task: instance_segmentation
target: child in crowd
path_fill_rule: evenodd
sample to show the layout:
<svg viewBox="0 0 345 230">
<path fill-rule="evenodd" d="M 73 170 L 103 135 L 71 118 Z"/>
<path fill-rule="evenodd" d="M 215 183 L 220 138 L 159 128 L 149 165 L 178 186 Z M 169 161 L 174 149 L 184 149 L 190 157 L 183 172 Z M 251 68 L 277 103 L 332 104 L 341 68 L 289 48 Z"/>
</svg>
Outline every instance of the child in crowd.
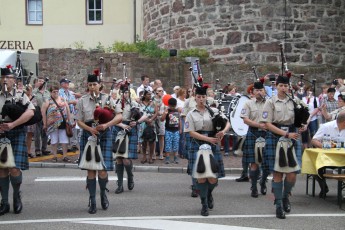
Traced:
<svg viewBox="0 0 345 230">
<path fill-rule="evenodd" d="M 168 164 L 170 163 L 170 154 L 173 153 L 174 155 L 174 163 L 177 164 L 179 163 L 178 154 L 179 141 L 179 137 L 181 125 L 181 121 L 179 112 L 177 108 L 176 109 L 177 101 L 175 98 L 170 98 L 168 101 L 168 107 L 163 114 L 161 118 L 161 121 L 166 121 L 165 124 L 165 150 L 166 152 L 165 163 Z"/>
</svg>

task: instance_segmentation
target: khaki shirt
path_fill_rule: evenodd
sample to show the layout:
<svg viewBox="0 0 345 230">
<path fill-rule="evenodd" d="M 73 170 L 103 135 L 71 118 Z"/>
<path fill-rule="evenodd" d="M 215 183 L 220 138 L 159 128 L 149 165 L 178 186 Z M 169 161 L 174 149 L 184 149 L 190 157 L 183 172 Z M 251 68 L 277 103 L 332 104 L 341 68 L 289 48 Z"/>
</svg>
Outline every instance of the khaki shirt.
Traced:
<svg viewBox="0 0 345 230">
<path fill-rule="evenodd" d="M 133 101 L 132 100 L 130 105 L 127 101 L 125 104 L 123 111 L 123 121 L 130 121 L 131 119 L 130 120 L 131 114 L 131 108 L 135 107 L 139 108 L 139 106 L 137 102 Z M 120 106 L 122 106 L 121 103 L 120 104 L 119 102 Z"/>
<path fill-rule="evenodd" d="M 13 92 L 9 92 L 7 98 L 5 98 L 5 96 L 1 91 L 0 96 L 0 107 L 2 111 L 3 106 L 7 100 L 12 102 L 12 101 L 16 102 L 20 101 L 20 100 L 22 96 L 22 92 L 17 92 L 15 96 L 12 95 Z M 24 105 L 29 102 L 27 110 L 28 109 L 36 110 L 34 106 L 29 99 L 26 94 L 24 94 L 22 100 L 22 104 Z M 7 122 L 12 121 L 7 115 L 3 120 Z M 14 100 L 11 99 L 13 98 Z"/>
<path fill-rule="evenodd" d="M 260 122 L 264 122 L 275 123 L 282 125 L 290 125 L 294 123 L 294 105 L 292 101 L 287 97 L 286 98 L 282 100 L 277 97 L 279 96 L 273 96 L 273 97 L 267 100 L 264 106 Z M 296 100 L 298 100 L 297 97 Z"/>
<path fill-rule="evenodd" d="M 78 113 L 77 111 L 76 119 L 85 122 L 92 120 L 94 120 L 94 114 L 93 116 L 94 111 L 96 108 L 96 104 L 98 104 L 103 108 L 106 103 L 108 99 L 108 95 L 106 94 L 101 93 L 95 102 L 94 98 L 89 94 L 87 94 L 83 96 L 78 100 L 77 105 Z M 120 103 L 115 105 L 114 100 L 110 100 L 110 104 L 111 108 L 113 108 L 115 112 L 115 114 L 122 113 L 121 105 Z"/>
<path fill-rule="evenodd" d="M 191 111 L 187 114 L 186 121 L 184 127 L 184 132 L 197 131 L 213 131 L 214 129 L 211 116 L 207 108 L 202 112 L 201 112 L 196 108 L 192 111 Z M 218 109 L 212 108 L 211 108 L 215 114 L 215 115 L 219 113 Z M 223 114 L 221 116 L 227 119 Z"/>
<path fill-rule="evenodd" d="M 338 115 L 341 111 L 345 110 L 345 106 L 342 107 L 335 110 L 330 113 L 331 117 L 331 121 L 336 119 Z"/>
<path fill-rule="evenodd" d="M 258 102 L 255 98 L 254 100 L 250 100 L 246 101 L 242 109 L 240 117 L 243 118 L 249 118 L 249 119 L 258 123 L 260 122 L 262 113 L 265 104 L 265 100 L 259 101 Z"/>
<path fill-rule="evenodd" d="M 189 97 L 191 98 L 186 99 L 184 105 L 184 107 L 182 109 L 181 116 L 187 116 L 188 113 L 194 109 L 195 109 L 197 104 L 194 97 Z"/>
<path fill-rule="evenodd" d="M 42 107 L 43 102 L 46 102 L 44 101 L 49 100 L 50 96 L 50 92 L 47 90 L 46 89 L 43 93 L 38 90 L 38 88 L 36 88 L 33 90 L 33 94 L 35 97 L 37 102 L 37 106 Z"/>
</svg>

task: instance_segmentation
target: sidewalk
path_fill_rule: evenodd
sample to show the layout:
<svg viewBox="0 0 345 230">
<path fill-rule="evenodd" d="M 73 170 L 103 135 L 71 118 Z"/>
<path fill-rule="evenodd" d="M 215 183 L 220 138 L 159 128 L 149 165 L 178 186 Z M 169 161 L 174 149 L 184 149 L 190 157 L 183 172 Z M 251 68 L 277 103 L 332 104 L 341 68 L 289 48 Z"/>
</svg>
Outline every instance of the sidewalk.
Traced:
<svg viewBox="0 0 345 230">
<path fill-rule="evenodd" d="M 139 159 L 134 159 L 133 162 L 134 167 L 134 171 L 139 172 L 151 172 L 174 173 L 186 173 L 188 161 L 185 159 L 180 159 L 179 164 L 169 163 L 171 164 L 165 164 L 163 160 L 156 159 L 152 165 L 147 163 L 143 164 L 139 161 L 141 161 L 142 155 L 138 154 Z M 58 163 L 53 163 L 52 161 L 53 155 L 38 157 L 29 159 L 30 167 L 39 168 L 78 168 L 77 164 L 74 163 L 66 163 L 62 161 L 62 155 L 58 153 Z M 232 155 L 229 157 L 223 157 L 224 166 L 227 174 L 240 174 L 242 170 L 241 161 L 242 157 L 235 157 Z M 79 150 L 75 153 L 71 152 L 67 153 L 68 157 L 72 160 L 70 161 L 73 162 L 77 160 L 79 156 Z M 48 145 L 48 150 L 50 150 L 49 147 Z"/>
</svg>

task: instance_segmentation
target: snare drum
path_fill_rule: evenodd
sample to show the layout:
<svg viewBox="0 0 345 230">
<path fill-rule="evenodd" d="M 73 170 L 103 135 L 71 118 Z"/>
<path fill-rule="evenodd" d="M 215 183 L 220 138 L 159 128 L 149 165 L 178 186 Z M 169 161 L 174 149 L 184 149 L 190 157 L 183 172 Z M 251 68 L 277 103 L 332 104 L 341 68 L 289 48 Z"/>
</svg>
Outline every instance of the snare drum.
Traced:
<svg viewBox="0 0 345 230">
<path fill-rule="evenodd" d="M 242 109 L 246 101 L 250 100 L 251 99 L 247 96 L 244 95 L 240 96 L 232 97 L 232 100 L 231 100 L 229 105 L 225 111 L 227 111 L 227 114 L 231 124 L 231 126 L 234 132 L 239 136 L 244 136 L 247 134 L 249 126 L 248 125 L 244 123 L 243 119 L 240 117 Z"/>
</svg>

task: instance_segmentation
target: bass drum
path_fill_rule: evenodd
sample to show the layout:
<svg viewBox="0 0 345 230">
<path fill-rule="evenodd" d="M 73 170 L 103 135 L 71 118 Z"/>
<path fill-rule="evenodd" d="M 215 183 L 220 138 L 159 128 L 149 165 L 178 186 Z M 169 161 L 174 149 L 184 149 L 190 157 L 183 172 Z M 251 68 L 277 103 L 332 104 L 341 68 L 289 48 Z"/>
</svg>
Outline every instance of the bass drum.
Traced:
<svg viewBox="0 0 345 230">
<path fill-rule="evenodd" d="M 249 126 L 248 125 L 244 123 L 243 119 L 240 117 L 241 113 L 242 110 L 246 101 L 250 100 L 251 99 L 247 96 L 243 95 L 242 96 L 234 97 L 230 103 L 229 107 L 228 108 L 227 114 L 229 114 L 229 118 L 233 131 L 239 136 L 244 136 L 247 134 Z"/>
</svg>

